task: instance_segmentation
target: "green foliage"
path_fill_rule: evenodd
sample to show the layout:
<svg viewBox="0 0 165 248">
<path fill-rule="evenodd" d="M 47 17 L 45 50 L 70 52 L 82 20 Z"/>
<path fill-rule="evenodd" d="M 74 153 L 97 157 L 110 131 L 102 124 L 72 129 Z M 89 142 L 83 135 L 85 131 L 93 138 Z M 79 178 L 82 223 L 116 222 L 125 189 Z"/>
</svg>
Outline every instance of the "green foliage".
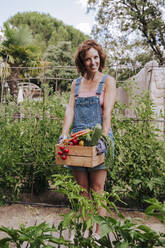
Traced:
<svg viewBox="0 0 165 248">
<path fill-rule="evenodd" d="M 78 138 L 79 141 L 82 140 L 84 141 L 84 146 L 96 146 L 98 144 L 98 140 L 102 137 L 103 137 L 102 130 L 102 128 L 100 124 L 98 122 L 94 127 L 89 130 L 89 132 L 83 135 Z"/>
<path fill-rule="evenodd" d="M 148 216 L 154 216 L 158 219 L 165 225 L 165 202 L 160 203 L 157 199 L 150 199 L 145 201 L 151 205 L 149 206 L 148 206 L 145 212 Z"/>
<path fill-rule="evenodd" d="M 147 54 L 154 54 L 156 59 L 158 60 L 161 65 L 164 63 L 164 55 L 163 55 L 165 46 L 164 35 L 163 36 L 165 24 L 163 16 L 165 11 L 164 4 L 163 0 L 154 1 L 146 0 L 147 1 L 139 0 L 130 1 L 128 0 L 103 0 L 99 1 L 95 0 L 88 0 L 88 7 L 96 10 L 96 16 L 97 24 L 93 27 L 93 32 L 96 38 L 111 50 L 111 56 L 114 55 L 114 61 L 116 57 L 116 61 L 122 57 L 127 59 L 128 58 L 134 59 L 135 63 L 136 61 L 135 55 L 143 53 Z"/>
<path fill-rule="evenodd" d="M 26 227 L 23 225 L 20 226 L 20 229 L 16 229 L 3 227 L 0 228 L 0 231 L 5 233 L 9 236 L 6 238 L 4 238 L 0 240 L 0 247 L 3 248 L 9 248 L 11 243 L 12 244 L 16 246 L 14 247 L 20 248 L 24 245 L 26 245 L 26 248 L 40 248 L 38 247 L 47 248 L 52 248 L 55 246 L 52 244 L 67 244 L 68 242 L 61 238 L 55 238 L 52 233 L 56 231 L 56 229 L 54 226 L 50 227 L 49 225 L 44 222 L 38 225 Z"/>
<path fill-rule="evenodd" d="M 114 194 L 109 194 L 105 193 L 101 195 L 94 193 L 92 194 L 93 198 L 89 199 L 82 196 L 83 189 L 75 182 L 71 176 L 65 176 L 57 174 L 59 175 L 54 175 L 54 184 L 57 190 L 67 195 L 72 205 L 72 210 L 63 216 L 63 219 L 57 227 L 53 226 L 51 227 L 44 222 L 39 225 L 26 227 L 22 224 L 19 229 L 1 227 L 0 231 L 7 234 L 7 237 L 1 239 L 0 244 L 2 248 L 8 248 L 10 244 L 14 244 L 17 248 L 21 248 L 25 244 L 27 248 L 46 247 L 54 247 L 53 244 L 57 244 L 60 248 L 62 244 L 66 247 L 95 248 L 99 247 L 110 248 L 124 248 L 134 247 L 140 248 L 145 247 L 149 248 L 158 247 L 165 247 L 165 236 L 163 233 L 159 233 L 153 230 L 149 227 L 140 223 L 140 219 L 139 221 L 129 218 L 124 218 L 117 210 L 115 204 L 109 201 L 109 197 L 118 197 Z M 98 241 L 92 234 L 93 225 L 97 223 L 100 225 L 101 233 L 100 239 Z M 151 209 L 154 209 L 156 204 L 156 208 L 162 209 L 161 203 L 151 198 L 151 204 L 149 214 L 152 215 Z M 70 232 L 74 232 L 74 241 L 67 240 L 63 233 Z M 102 207 L 106 208 L 107 212 L 107 216 L 99 216 L 97 209 Z M 112 207 L 118 217 L 112 217 Z M 83 237 L 86 230 L 88 230 L 89 234 L 87 238 Z M 59 238 L 56 238 L 57 234 Z"/>
<path fill-rule="evenodd" d="M 41 57 L 40 49 L 33 43 L 32 34 L 31 30 L 26 26 L 21 25 L 17 28 L 10 27 L 8 23 L 7 23 L 3 26 L 5 27 L 3 31 L 4 33 L 5 38 L 4 39 L 0 45 L 0 55 L 3 59 L 5 61 L 11 66 L 12 66 L 10 75 L 8 78 L 8 84 L 10 89 L 10 93 L 13 97 L 15 101 L 16 100 L 18 95 L 18 81 L 22 75 L 21 74 L 21 73 L 17 67 L 20 66 L 35 66 L 38 62 Z"/>
<path fill-rule="evenodd" d="M 63 65 L 73 66 L 74 64 L 72 51 L 71 42 L 61 41 L 56 45 L 52 45 L 48 46 L 48 47 L 44 55 L 44 60 L 48 61 L 49 62 L 53 62 L 53 65 L 58 66 L 65 66 Z"/>
<path fill-rule="evenodd" d="M 44 54 L 44 60 L 49 61 L 52 66 L 56 66 L 57 67 L 52 67 L 50 66 L 46 71 L 46 77 L 49 78 L 59 78 L 58 81 L 58 90 L 65 91 L 71 90 L 70 89 L 70 85 L 72 84 L 67 82 L 71 80 L 70 79 L 78 78 L 78 75 L 75 69 L 76 68 L 71 68 L 68 66 L 73 66 L 74 64 L 72 48 L 72 46 L 71 42 L 66 41 L 62 41 L 55 45 L 49 45 Z M 56 83 L 54 79 L 49 79 L 48 82 L 49 82 L 49 86 L 55 89 L 55 83 Z M 62 66 L 64 68 L 60 68 L 60 71 L 58 66 Z"/>
<path fill-rule="evenodd" d="M 8 23 L 12 24 L 13 27 L 18 27 L 21 25 L 26 25 L 29 27 L 33 34 L 33 38 L 36 40 L 36 44 L 41 48 L 43 52 L 47 49 L 48 45 L 57 45 L 58 42 L 65 41 L 71 41 L 73 50 L 77 47 L 79 43 L 80 43 L 88 37 L 78 30 L 73 28 L 74 27 L 66 25 L 61 21 L 57 20 L 57 19 L 52 17 L 48 14 L 41 13 L 37 12 L 24 12 L 20 13 L 18 12 L 17 14 L 7 20 Z"/>
<path fill-rule="evenodd" d="M 0 49 L 0 54 L 4 60 L 8 59 L 7 60 L 10 65 L 21 66 L 19 65 L 26 66 L 31 65 L 35 62 L 33 61 L 38 59 L 40 54 L 40 50 L 35 46 L 33 42 L 32 33 L 28 26 L 24 26 L 22 25 L 17 28 L 13 28 L 9 26 L 10 25 L 6 23 L 4 26 L 5 27 L 3 31 L 4 33 L 5 38 L 2 43 Z"/>
<path fill-rule="evenodd" d="M 22 66 L 27 67 L 41 66 L 41 60 L 46 59 L 43 64 L 48 64 L 54 66 L 69 66 L 73 65 L 73 55 L 79 44 L 89 37 L 73 27 L 66 25 L 63 22 L 56 19 L 47 14 L 41 14 L 37 12 L 25 12 L 21 13 L 18 13 L 5 22 L 3 28 L 4 38 L 0 45 L 0 57 L 10 65 L 13 67 L 8 82 L 11 95 L 16 99 L 18 95 L 18 87 L 17 83 L 20 79 L 29 76 L 29 77 L 33 76 L 24 69 L 19 70 L 17 67 Z M 55 92 L 57 80 L 55 83 L 54 78 L 58 78 L 58 90 L 70 90 L 70 84 L 68 84 L 69 79 L 74 78 L 77 76 L 76 70 L 68 68 L 59 70 L 59 68 L 53 69 L 49 68 L 46 73 L 49 84 Z M 33 75 L 41 77 L 41 71 L 35 70 L 35 74 L 33 70 Z M 40 84 L 37 79 L 32 83 Z"/>
<path fill-rule="evenodd" d="M 9 102 L 7 105 L 1 107 L 0 130 L 0 159 L 1 163 L 0 172 L 0 193 L 1 203 L 18 198 L 22 187 L 25 191 L 33 191 L 34 193 L 38 193 L 48 187 L 47 182 L 48 178 L 50 178 L 53 172 L 57 169 L 54 162 L 55 161 L 54 148 L 61 133 L 62 123 L 64 115 L 64 105 L 66 102 L 64 95 L 56 94 L 48 98 L 46 92 L 43 101 L 25 101 L 19 106 Z M 22 115 L 21 119 L 16 119 L 16 115 Z"/>
<path fill-rule="evenodd" d="M 157 138 L 158 131 L 154 125 L 153 112 L 153 107 L 147 95 L 143 98 L 139 98 L 135 107 L 134 111 L 138 120 L 136 121 L 133 119 L 127 118 L 123 121 L 117 116 L 120 116 L 120 110 L 115 110 L 117 114 L 113 116 L 113 128 L 115 143 L 115 156 L 114 160 L 110 164 L 110 172 L 108 176 L 109 178 L 107 186 L 107 189 L 111 190 L 113 187 L 117 190 L 121 191 L 122 196 L 130 197 L 134 200 L 134 204 L 144 204 L 144 200 L 153 197 L 157 198 L 161 196 L 165 187 L 164 172 L 165 165 L 164 152 L 164 141 Z"/>
<path fill-rule="evenodd" d="M 101 125 L 99 124 L 95 124 L 97 125 L 93 128 L 93 132 L 91 140 L 91 146 L 96 146 L 100 137 L 101 137 L 102 131 Z"/>
<path fill-rule="evenodd" d="M 11 45 L 9 44 L 11 44 L 19 46 L 27 46 L 32 43 L 33 37 L 32 38 L 32 33 L 28 26 L 23 25 L 18 28 L 12 28 L 7 24 L 5 24 L 4 27 L 5 27 L 4 32 L 5 37 L 9 39 L 5 39 L 3 43 L 6 47 Z"/>
<path fill-rule="evenodd" d="M 141 224 L 137 224 L 133 219 L 128 218 L 124 218 L 117 209 L 114 202 L 109 201 L 112 197 L 117 200 L 120 200 L 118 196 L 113 192 L 110 194 L 106 193 L 106 192 L 102 195 L 92 192 L 92 200 L 82 196 L 81 194 L 84 190 L 69 176 L 55 175 L 54 185 L 55 185 L 57 191 L 59 191 L 67 195 L 71 203 L 72 207 L 72 212 L 64 216 L 64 220 L 60 223 L 61 230 L 65 230 L 66 227 L 70 229 L 75 231 L 74 244 L 78 247 L 97 247 L 101 245 L 101 247 L 149 247 L 155 247 L 159 246 L 164 247 L 165 243 L 165 237 L 163 233 L 158 233 L 147 226 Z M 100 225 L 101 233 L 101 239 L 96 242 L 95 238 L 91 235 L 93 227 L 96 222 Z M 107 216 L 103 217 L 99 215 L 97 209 L 101 208 L 105 208 L 107 211 Z M 84 234 L 86 229 L 89 229 L 89 237 L 84 241 Z M 111 217 L 113 208 L 118 217 L 116 218 Z M 157 208 L 162 209 L 161 203 L 157 201 Z M 151 199 L 151 208 L 153 208 L 154 204 Z M 108 234 L 113 233 L 113 238 Z M 152 211 L 150 211 L 150 215 L 153 215 Z M 120 221 L 119 216 L 121 219 Z"/>
<path fill-rule="evenodd" d="M 38 193 L 44 190 L 48 187 L 48 179 L 52 180 L 52 175 L 56 169 L 62 173 L 64 172 L 62 167 L 53 166 L 55 158 L 54 151 L 54 147 L 57 142 L 62 130 L 62 124 L 66 103 L 68 102 L 69 94 L 56 94 L 49 96 L 49 90 L 45 85 L 43 88 L 44 96 L 42 101 L 25 101 L 19 106 L 9 101 L 7 105 L 1 106 L 0 131 L 0 159 L 1 163 L 0 172 L 0 189 L 1 203 L 7 202 L 18 198 L 22 190 Z M 165 154 L 164 153 L 165 142 L 156 138 L 157 131 L 154 125 L 155 122 L 150 121 L 153 117 L 152 104 L 146 95 L 143 99 L 139 98 L 134 112 L 140 121 L 126 118 L 121 121 L 122 112 L 124 107 L 116 104 L 113 117 L 112 124 L 114 136 L 115 148 L 109 144 L 105 163 L 109 171 L 106 186 L 106 190 L 109 192 L 117 191 L 122 197 L 132 199 L 137 207 L 143 207 L 147 204 L 145 200 L 151 197 L 160 199 L 165 186 L 164 173 Z M 21 115 L 21 119 L 16 119 L 16 115 Z M 109 143 L 111 142 L 104 140 Z"/>
</svg>

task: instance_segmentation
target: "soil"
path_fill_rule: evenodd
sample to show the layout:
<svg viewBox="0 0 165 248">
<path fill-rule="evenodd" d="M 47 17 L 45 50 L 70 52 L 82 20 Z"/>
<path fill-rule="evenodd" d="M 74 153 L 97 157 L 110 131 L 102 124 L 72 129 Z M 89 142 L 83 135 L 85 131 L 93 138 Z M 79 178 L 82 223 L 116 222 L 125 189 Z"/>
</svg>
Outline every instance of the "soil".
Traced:
<svg viewBox="0 0 165 248">
<path fill-rule="evenodd" d="M 19 228 L 22 223 L 26 226 L 29 226 L 37 224 L 37 225 L 45 221 L 46 223 L 50 224 L 50 226 L 54 224 L 58 225 L 62 219 L 62 214 L 65 214 L 71 211 L 69 207 L 63 207 L 66 202 L 66 198 L 58 193 L 52 192 L 48 192 L 36 197 L 28 195 L 27 194 L 22 196 L 22 201 L 24 201 L 24 204 L 15 204 L 3 206 L 0 207 L 0 226 L 4 226 L 10 228 Z M 121 210 L 120 212 L 126 217 L 137 218 L 141 218 L 143 223 L 149 226 L 153 229 L 159 232 L 165 233 L 165 228 L 160 221 L 153 217 L 152 216 L 149 220 L 144 213 L 136 211 L 129 211 Z M 6 234 L 0 232 L 0 240 Z M 59 206 L 57 207 L 52 204 L 56 204 Z M 66 233 L 67 238 L 69 233 Z M 34 204 L 37 202 L 39 204 Z M 61 204 L 61 206 L 57 204 Z"/>
</svg>

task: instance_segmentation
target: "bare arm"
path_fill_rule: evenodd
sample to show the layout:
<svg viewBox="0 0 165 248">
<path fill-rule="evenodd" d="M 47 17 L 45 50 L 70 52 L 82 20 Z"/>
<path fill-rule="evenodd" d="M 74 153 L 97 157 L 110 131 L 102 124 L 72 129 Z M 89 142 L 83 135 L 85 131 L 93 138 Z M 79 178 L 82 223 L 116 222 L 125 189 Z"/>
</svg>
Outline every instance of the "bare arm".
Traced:
<svg viewBox="0 0 165 248">
<path fill-rule="evenodd" d="M 73 81 L 71 88 L 71 91 L 69 103 L 67 107 L 65 112 L 63 124 L 62 133 L 63 136 L 67 136 L 69 132 L 69 130 L 72 124 L 74 116 L 74 111 L 75 95 L 74 97 L 75 91 L 75 83 L 77 82 Z"/>
<path fill-rule="evenodd" d="M 103 125 L 102 130 L 103 128 L 103 133 L 106 135 L 108 135 L 110 128 L 111 130 L 111 125 L 112 111 L 115 103 L 116 97 L 116 83 L 114 79 L 114 78 L 109 76 L 106 80 L 105 83 L 105 93 L 104 97 L 103 114 Z"/>
</svg>

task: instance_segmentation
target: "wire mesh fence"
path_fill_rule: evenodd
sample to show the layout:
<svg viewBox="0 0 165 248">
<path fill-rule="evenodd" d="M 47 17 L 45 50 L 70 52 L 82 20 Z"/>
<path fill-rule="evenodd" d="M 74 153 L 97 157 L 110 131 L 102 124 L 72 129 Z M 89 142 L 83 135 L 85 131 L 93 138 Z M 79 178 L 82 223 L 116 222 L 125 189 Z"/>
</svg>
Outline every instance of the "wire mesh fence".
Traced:
<svg viewBox="0 0 165 248">
<path fill-rule="evenodd" d="M 48 84 L 52 91 L 52 92 L 56 92 L 61 91 L 59 92 L 67 91 L 70 89 L 72 81 L 78 76 L 75 66 L 61 66 L 47 65 L 46 63 L 41 66 L 33 67 L 9 67 L 7 63 L 4 62 L 0 64 L 0 77 L 1 87 L 0 91 L 1 97 L 0 96 L 1 104 L 5 104 L 6 100 L 6 96 L 7 92 L 11 93 L 11 89 L 10 85 L 15 81 L 18 88 L 17 93 L 17 98 L 20 88 L 23 92 L 23 98 L 29 98 L 34 99 L 38 97 L 43 97 L 43 88 L 42 90 L 43 85 Z M 136 74 L 145 67 L 130 64 L 122 65 L 117 62 L 116 63 L 107 65 L 105 69 L 105 73 L 108 73 L 115 77 L 117 84 L 120 87 L 126 80 L 131 80 L 132 77 L 136 75 Z M 138 121 L 134 114 L 134 111 L 127 108 L 127 105 L 124 111 L 124 115 L 130 118 L 134 118 L 134 121 Z M 157 70 L 164 69 L 165 66 L 161 66 L 154 64 L 150 64 L 146 66 L 145 70 Z M 14 77 L 11 71 L 17 71 L 17 75 Z M 163 118 L 159 119 L 153 121 L 164 122 Z M 165 89 L 164 91 L 164 100 L 165 98 Z M 19 114 L 17 117 L 15 118 L 20 118 Z M 164 116 L 164 109 L 162 114 Z"/>
</svg>

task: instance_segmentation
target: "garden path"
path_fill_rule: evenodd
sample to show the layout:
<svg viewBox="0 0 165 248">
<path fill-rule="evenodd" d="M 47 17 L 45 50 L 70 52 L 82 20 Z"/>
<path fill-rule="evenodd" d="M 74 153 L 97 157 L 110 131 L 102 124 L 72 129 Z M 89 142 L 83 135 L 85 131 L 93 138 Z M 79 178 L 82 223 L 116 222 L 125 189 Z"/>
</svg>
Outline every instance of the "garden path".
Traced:
<svg viewBox="0 0 165 248">
<path fill-rule="evenodd" d="M 53 224 L 58 225 L 62 219 L 61 213 L 62 214 L 69 213 L 70 209 L 68 208 L 61 208 L 45 207 L 33 206 L 18 204 L 13 204 L 11 205 L 5 206 L 1 206 L 0 209 L 0 226 L 4 226 L 9 228 L 13 227 L 14 228 L 19 228 L 21 224 L 24 224 L 25 226 L 29 226 L 37 224 L 37 225 L 45 221 L 46 223 L 50 224 L 50 226 Z M 164 232 L 165 234 L 165 228 L 157 219 L 153 218 L 153 217 L 148 220 L 144 214 L 145 213 L 134 211 L 121 211 L 124 216 L 127 217 L 136 218 L 134 217 L 142 218 L 143 222 L 149 226 L 153 229 L 160 232 Z M 5 236 L 1 231 L 0 233 L 0 239 Z M 68 232 L 65 232 L 64 235 L 67 239 L 68 237 Z M 14 248 L 14 245 L 13 247 L 10 248 Z"/>
</svg>

